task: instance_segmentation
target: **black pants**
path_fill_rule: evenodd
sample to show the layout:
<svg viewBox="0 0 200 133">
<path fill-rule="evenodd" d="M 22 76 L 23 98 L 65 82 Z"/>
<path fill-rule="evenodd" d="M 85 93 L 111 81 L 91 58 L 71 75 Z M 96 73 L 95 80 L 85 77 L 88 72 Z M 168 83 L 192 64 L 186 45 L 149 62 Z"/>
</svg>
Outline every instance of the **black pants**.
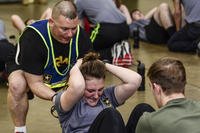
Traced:
<svg viewBox="0 0 200 133">
<path fill-rule="evenodd" d="M 174 34 L 170 39 L 167 44 L 168 44 L 168 47 L 170 51 L 181 52 L 195 52 L 197 48 L 197 42 L 200 37 L 200 24 L 192 23 L 191 24 L 187 24 L 181 29 L 177 32 L 175 33 Z"/>
<path fill-rule="evenodd" d="M 135 130 L 139 119 L 143 114 L 145 112 L 152 112 L 156 110 L 151 106 L 150 105 L 145 103 L 140 103 L 142 104 L 139 104 L 135 107 L 131 113 L 128 121 L 126 126 L 127 132 L 128 133 L 135 133 Z"/>
<path fill-rule="evenodd" d="M 145 111 L 146 112 L 151 112 L 155 111 L 151 106 L 145 103 L 141 103 L 143 104 L 138 104 L 133 110 L 130 116 L 126 126 L 125 125 L 123 119 L 121 115 L 116 109 L 112 108 L 107 108 L 102 111 L 97 117 L 94 121 L 90 128 L 88 133 L 135 133 L 136 126 L 139 119 Z"/>
</svg>

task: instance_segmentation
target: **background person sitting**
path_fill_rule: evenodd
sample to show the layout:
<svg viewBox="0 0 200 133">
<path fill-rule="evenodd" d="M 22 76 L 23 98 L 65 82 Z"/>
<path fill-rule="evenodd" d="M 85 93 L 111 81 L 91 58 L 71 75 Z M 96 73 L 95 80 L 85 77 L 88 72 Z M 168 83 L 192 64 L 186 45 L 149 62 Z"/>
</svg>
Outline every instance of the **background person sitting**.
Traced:
<svg viewBox="0 0 200 133">
<path fill-rule="evenodd" d="M 116 42 L 119 42 L 123 40 L 127 40 L 129 36 L 129 30 L 128 26 L 126 22 L 126 19 L 116 6 L 113 0 L 92 0 L 94 1 L 88 0 L 75 0 L 75 3 L 77 7 L 79 19 L 82 20 L 86 17 L 92 25 L 94 25 L 93 29 L 91 32 L 90 38 L 93 44 L 93 49 L 96 51 L 100 53 L 102 59 L 110 62 L 112 61 L 111 50 L 111 49 Z"/>
<path fill-rule="evenodd" d="M 151 10 L 145 15 L 138 9 L 131 11 L 131 15 L 133 22 L 129 25 L 130 31 L 130 36 L 133 36 L 133 31 L 139 29 L 139 36 L 141 40 L 156 44 L 165 44 L 174 33 L 176 31 L 175 29 L 174 22 L 171 11 L 168 4 L 164 3 L 163 3 L 156 7 Z"/>
<path fill-rule="evenodd" d="M 200 45 L 197 44 L 200 42 L 200 14 L 199 16 L 200 8 L 200 1 L 198 0 L 189 0 L 191 1 L 185 0 L 173 0 L 174 6 L 174 18 L 177 32 L 171 37 L 167 44 L 170 51 L 179 52 L 194 52 L 199 51 L 198 54 L 200 51 Z M 181 27 L 183 12 L 185 12 L 185 16 L 184 19 L 186 22 L 186 24 L 182 27 Z"/>
<path fill-rule="evenodd" d="M 28 18 L 27 20 L 23 21 L 21 17 L 18 15 L 14 14 L 11 16 L 11 20 L 13 25 L 19 32 L 21 34 L 24 30 L 26 26 L 31 24 L 36 21 L 36 20 Z M 51 8 L 47 8 L 42 14 L 40 18 L 40 20 L 47 19 L 49 19 L 51 16 L 52 10 Z"/>
<path fill-rule="evenodd" d="M 130 15 L 130 13 L 126 5 L 123 4 L 121 0 L 114 0 L 115 3 L 117 7 L 125 17 L 126 19 L 127 24 L 131 24 L 132 23 L 132 19 Z"/>
</svg>

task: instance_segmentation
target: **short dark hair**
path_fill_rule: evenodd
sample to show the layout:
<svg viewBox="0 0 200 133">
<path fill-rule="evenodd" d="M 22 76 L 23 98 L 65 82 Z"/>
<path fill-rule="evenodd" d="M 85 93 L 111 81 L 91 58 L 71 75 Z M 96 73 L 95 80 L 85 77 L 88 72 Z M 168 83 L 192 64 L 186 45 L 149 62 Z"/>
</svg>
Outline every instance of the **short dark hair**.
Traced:
<svg viewBox="0 0 200 133">
<path fill-rule="evenodd" d="M 118 9 L 119 8 L 120 8 L 122 1 L 120 0 L 116 0 L 114 1 Z"/>
<path fill-rule="evenodd" d="M 186 83 L 186 74 L 185 69 L 182 62 L 179 60 L 175 58 L 169 57 L 165 57 L 160 59 L 159 60 L 152 64 L 147 74 L 151 82 L 151 83 L 155 83 L 160 85 L 161 86 L 163 90 L 167 95 L 176 92 L 184 92 L 185 87 Z"/>
<path fill-rule="evenodd" d="M 137 11 L 142 12 L 138 9 L 133 9 L 132 11 L 131 9 L 130 15 L 133 20 L 135 18 L 132 18 L 132 14 Z"/>
</svg>

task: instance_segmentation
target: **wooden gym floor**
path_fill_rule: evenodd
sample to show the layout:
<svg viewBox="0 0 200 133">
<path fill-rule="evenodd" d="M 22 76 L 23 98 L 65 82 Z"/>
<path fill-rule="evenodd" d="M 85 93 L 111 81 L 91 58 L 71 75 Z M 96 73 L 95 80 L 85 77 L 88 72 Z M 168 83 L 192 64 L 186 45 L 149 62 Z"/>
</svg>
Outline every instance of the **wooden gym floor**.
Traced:
<svg viewBox="0 0 200 133">
<path fill-rule="evenodd" d="M 186 68 L 187 73 L 187 77 L 186 96 L 191 99 L 200 100 L 200 58 L 196 54 L 188 53 L 190 54 L 182 53 L 177 53 L 169 52 L 165 45 L 156 45 L 140 42 L 140 49 L 131 49 L 134 57 L 134 65 L 129 68 L 136 70 L 136 66 L 137 64 L 136 60 L 140 60 L 144 63 L 146 67 L 146 71 L 148 71 L 149 66 L 156 60 L 161 57 L 168 56 L 179 58 L 184 64 Z M 35 132 L 44 133 L 56 133 L 61 132 L 60 126 L 58 120 L 52 116 L 51 116 L 50 112 L 51 102 L 45 101 L 36 97 L 30 101 L 30 107 L 27 118 L 27 127 L 29 133 L 37 133 Z M 28 18 L 33 18 L 38 19 L 41 13 L 48 7 L 52 7 L 56 0 L 52 0 L 45 4 L 40 4 L 42 5 L 37 4 L 23 5 L 20 3 L 0 3 L 0 19 L 5 20 L 6 28 L 6 32 L 7 36 L 14 35 L 18 36 L 18 33 L 13 27 L 10 20 L 10 16 L 13 14 L 17 14 L 21 16 L 24 20 Z M 146 87 L 145 91 L 139 91 L 126 102 L 123 106 L 118 109 L 122 113 L 125 123 L 127 120 L 130 112 L 135 105 L 142 102 L 146 102 L 150 104 L 156 108 L 156 106 L 150 90 L 148 85 L 148 81 L 146 77 Z M 13 133 L 13 126 L 7 107 L 7 103 L 6 99 L 7 93 L 7 86 L 3 83 L 0 87 L 0 133 Z M 159 4 L 161 2 L 158 0 L 150 0 L 148 1 L 144 0 L 136 1 L 128 0 L 123 2 L 131 9 L 138 7 L 143 11 L 146 12 L 153 7 Z M 106 84 L 116 83 L 120 81 L 112 76 L 108 75 L 106 79 Z M 170 0 L 163 0 L 171 5 L 172 4 Z"/>
</svg>

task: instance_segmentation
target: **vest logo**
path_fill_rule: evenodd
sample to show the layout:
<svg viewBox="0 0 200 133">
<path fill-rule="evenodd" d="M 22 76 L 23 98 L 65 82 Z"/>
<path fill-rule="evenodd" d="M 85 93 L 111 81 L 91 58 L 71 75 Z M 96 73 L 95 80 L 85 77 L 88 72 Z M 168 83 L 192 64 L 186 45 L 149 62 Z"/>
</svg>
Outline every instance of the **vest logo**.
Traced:
<svg viewBox="0 0 200 133">
<path fill-rule="evenodd" d="M 112 107 L 111 103 L 109 99 L 109 97 L 108 99 L 107 97 L 103 99 L 103 103 L 108 107 Z"/>
<path fill-rule="evenodd" d="M 50 84 L 51 78 L 52 80 L 52 75 L 46 74 L 44 74 L 43 79 L 44 83 L 49 84 Z"/>
<path fill-rule="evenodd" d="M 63 56 L 58 56 L 60 57 L 55 58 L 57 68 L 58 67 L 62 66 L 60 65 L 64 65 L 68 64 L 69 60 L 68 58 L 64 58 Z"/>
</svg>

